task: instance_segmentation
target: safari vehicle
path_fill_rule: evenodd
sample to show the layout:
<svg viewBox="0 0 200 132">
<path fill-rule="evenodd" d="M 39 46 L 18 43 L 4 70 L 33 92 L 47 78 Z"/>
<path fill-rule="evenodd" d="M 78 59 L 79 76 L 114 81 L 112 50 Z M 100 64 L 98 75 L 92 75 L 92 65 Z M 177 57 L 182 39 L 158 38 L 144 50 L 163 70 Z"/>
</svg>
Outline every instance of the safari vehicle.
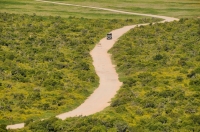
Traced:
<svg viewBox="0 0 200 132">
<path fill-rule="evenodd" d="M 112 38 L 112 33 L 108 33 L 107 36 L 107 40 L 111 40 Z"/>
</svg>

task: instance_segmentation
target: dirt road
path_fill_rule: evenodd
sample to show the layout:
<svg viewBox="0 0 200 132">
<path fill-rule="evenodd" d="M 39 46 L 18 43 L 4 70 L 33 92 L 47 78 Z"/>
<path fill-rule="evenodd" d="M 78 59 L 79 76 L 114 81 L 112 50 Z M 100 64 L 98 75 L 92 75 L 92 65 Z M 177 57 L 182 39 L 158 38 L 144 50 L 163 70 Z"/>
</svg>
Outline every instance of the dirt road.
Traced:
<svg viewBox="0 0 200 132">
<path fill-rule="evenodd" d="M 118 38 L 131 29 L 135 27 L 137 25 L 131 25 L 133 26 L 127 26 L 111 31 L 113 35 L 113 39 L 112 40 L 108 40 L 104 38 L 99 41 L 100 45 L 96 45 L 95 47 L 90 53 L 93 59 L 93 64 L 95 68 L 95 70 L 100 79 L 100 84 L 98 88 L 85 100 L 85 102 L 75 109 L 71 111 L 55 116 L 63 120 L 67 118 L 68 117 L 72 117 L 81 115 L 84 116 L 90 115 L 101 111 L 105 108 L 109 106 L 111 100 L 115 95 L 120 88 L 122 84 L 118 79 L 118 74 L 116 73 L 115 66 L 112 64 L 111 59 L 111 55 L 107 53 L 110 48 L 112 48 L 115 43 L 118 39 Z M 95 9 L 104 10 L 126 14 L 138 15 L 142 16 L 146 16 L 165 19 L 161 23 L 168 21 L 167 22 L 173 21 L 178 19 L 170 17 L 154 15 L 146 14 L 134 13 L 122 11 L 115 10 L 111 9 L 94 7 L 77 5 L 61 3 L 59 2 L 53 2 L 47 1 L 37 0 L 35 1 L 41 2 L 57 4 L 69 6 L 76 6 Z M 22 128 L 24 127 L 24 123 L 20 123 L 20 124 L 9 125 L 8 124 L 7 129 L 13 129 Z M 137 24 L 138 25 L 137 26 L 144 25 L 148 25 L 146 24 Z"/>
</svg>

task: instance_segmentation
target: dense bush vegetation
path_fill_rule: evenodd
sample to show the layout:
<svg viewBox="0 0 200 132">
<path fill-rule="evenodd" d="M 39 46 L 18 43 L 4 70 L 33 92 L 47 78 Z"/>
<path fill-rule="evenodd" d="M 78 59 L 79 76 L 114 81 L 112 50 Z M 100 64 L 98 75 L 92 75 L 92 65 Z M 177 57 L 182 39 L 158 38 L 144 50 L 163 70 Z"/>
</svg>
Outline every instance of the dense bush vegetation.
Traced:
<svg viewBox="0 0 200 132">
<path fill-rule="evenodd" d="M 177 131 L 193 131 L 197 132 L 200 131 L 200 79 L 200 20 L 186 19 L 182 19 L 178 22 L 174 22 L 154 25 L 136 28 L 132 30 L 121 38 L 110 52 L 113 54 L 113 58 L 117 66 L 117 69 L 120 74 L 120 80 L 124 83 L 117 95 L 113 100 L 111 106 L 102 112 L 88 117 L 83 117 L 69 118 L 63 121 L 53 118 L 49 120 L 28 124 L 28 127 L 19 131 L 30 130 L 34 131 L 41 130 L 45 132 L 50 131 L 114 131 L 123 132 L 128 131 L 135 132 L 164 131 L 168 132 Z"/>
<path fill-rule="evenodd" d="M 67 20 L 59 17 L 41 17 L 33 15 L 32 16 L 0 13 L 0 93 L 0 123 L 4 123 L 11 124 L 15 122 L 48 117 L 74 108 L 83 102 L 86 98 L 98 85 L 98 78 L 95 73 L 89 52 L 100 39 L 108 32 L 112 29 L 118 28 L 124 25 L 150 21 L 146 19 L 136 21 L 131 19 L 127 20 L 116 20 L 90 19 L 69 17 Z"/>
<path fill-rule="evenodd" d="M 137 28 L 122 37 L 121 39 L 114 47 L 111 51 L 121 77 L 120 79 L 124 82 L 124 84 L 118 95 L 113 101 L 114 108 L 125 106 L 126 110 L 134 112 L 130 115 L 133 115 L 136 121 L 135 127 L 144 129 L 148 131 L 170 131 L 177 130 L 184 131 L 184 130 L 191 131 L 199 131 L 200 129 L 199 125 L 200 115 L 200 71 L 200 20 L 186 19 L 182 19 L 178 22 L 176 22 L 161 24 L 157 24 L 149 26 Z"/>
</svg>

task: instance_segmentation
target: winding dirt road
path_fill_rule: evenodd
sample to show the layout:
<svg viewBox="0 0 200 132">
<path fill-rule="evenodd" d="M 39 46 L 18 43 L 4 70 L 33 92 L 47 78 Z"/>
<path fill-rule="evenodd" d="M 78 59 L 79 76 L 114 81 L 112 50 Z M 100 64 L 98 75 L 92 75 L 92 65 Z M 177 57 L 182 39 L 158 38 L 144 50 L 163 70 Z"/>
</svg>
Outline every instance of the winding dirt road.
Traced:
<svg viewBox="0 0 200 132">
<path fill-rule="evenodd" d="M 101 39 L 99 43 L 102 45 L 96 45 L 95 47 L 90 53 L 93 59 L 93 64 L 95 68 L 95 70 L 100 79 L 100 84 L 98 88 L 85 100 L 85 102 L 75 109 L 71 111 L 58 115 L 56 117 L 63 120 L 67 118 L 68 117 L 72 117 L 81 115 L 84 116 L 90 115 L 101 111 L 105 108 L 109 106 L 111 100 L 115 95 L 120 88 L 122 84 L 118 79 L 118 74 L 116 73 L 115 66 L 112 64 L 111 59 L 111 55 L 107 53 L 109 49 L 113 47 L 113 46 L 120 36 L 121 36 L 128 31 L 136 26 L 145 25 L 149 25 L 147 24 L 136 24 L 138 25 L 127 26 L 111 31 L 113 35 L 113 39 L 112 40 L 108 40 L 105 38 Z M 168 22 L 170 22 L 178 19 L 170 17 L 154 15 L 128 12 L 115 10 L 111 9 L 94 7 L 77 5 L 56 2 L 37 0 L 35 1 L 41 2 L 50 3 L 69 6 L 77 6 L 86 8 L 90 8 L 115 12 L 126 14 L 138 15 L 142 16 L 146 16 L 164 19 L 164 20 L 159 23 Z M 20 123 L 20 124 L 9 125 L 8 124 L 7 129 L 15 129 L 22 128 L 24 127 L 24 123 Z"/>
</svg>

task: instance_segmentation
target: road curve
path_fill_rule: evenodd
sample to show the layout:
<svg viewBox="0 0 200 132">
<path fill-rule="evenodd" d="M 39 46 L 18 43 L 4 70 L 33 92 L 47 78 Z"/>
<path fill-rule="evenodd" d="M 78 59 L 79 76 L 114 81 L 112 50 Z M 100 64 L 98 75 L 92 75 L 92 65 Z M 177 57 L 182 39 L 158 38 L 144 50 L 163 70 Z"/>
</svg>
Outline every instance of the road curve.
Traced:
<svg viewBox="0 0 200 132">
<path fill-rule="evenodd" d="M 96 45 L 92 51 L 90 53 L 93 59 L 93 64 L 95 68 L 95 70 L 100 79 L 99 86 L 80 106 L 73 110 L 56 116 L 58 118 L 63 120 L 67 118 L 67 117 L 84 116 L 90 115 L 101 111 L 105 108 L 109 106 L 111 100 L 115 95 L 120 88 L 122 84 L 123 83 L 118 80 L 118 74 L 116 73 L 115 66 L 112 64 L 111 59 L 111 55 L 107 53 L 110 48 L 112 48 L 115 43 L 118 39 L 120 37 L 125 33 L 136 26 L 147 25 L 149 24 L 136 24 L 138 25 L 127 26 L 111 31 L 113 35 L 113 39 L 112 40 L 108 40 L 105 38 L 101 39 L 98 45 Z M 101 8 L 95 7 L 85 6 L 55 2 L 39 0 L 35 1 L 42 2 L 56 4 L 70 6 L 75 6 L 103 10 L 120 13 L 144 16 L 152 17 L 164 19 L 164 20 L 159 23 L 168 22 L 170 22 L 175 20 L 179 20 L 177 18 L 162 16 L 146 14 L 135 13 L 116 10 L 105 8 Z M 26 123 L 18 123 L 20 124 L 9 125 L 5 128 L 10 129 L 16 129 L 23 128 L 25 124 Z"/>
</svg>

